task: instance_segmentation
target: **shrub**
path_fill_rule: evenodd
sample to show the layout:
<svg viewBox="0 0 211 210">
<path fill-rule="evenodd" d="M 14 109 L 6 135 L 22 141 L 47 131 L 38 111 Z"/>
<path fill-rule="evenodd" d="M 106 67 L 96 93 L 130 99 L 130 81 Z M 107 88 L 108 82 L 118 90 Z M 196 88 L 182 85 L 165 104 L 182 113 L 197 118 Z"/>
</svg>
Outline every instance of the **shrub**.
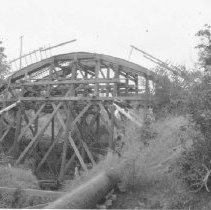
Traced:
<svg viewBox="0 0 211 210">
<path fill-rule="evenodd" d="M 32 175 L 31 171 L 19 168 L 15 168 L 7 166 L 0 166 L 0 187 L 16 188 L 19 189 L 14 192 L 16 193 L 12 193 L 1 191 L 0 196 L 1 197 L 0 202 L 0 207 L 3 208 L 10 208 L 28 206 L 30 205 L 29 202 L 31 198 L 26 199 L 24 195 L 24 198 L 21 192 L 21 189 L 25 189 L 29 188 L 34 189 L 39 189 L 38 181 L 37 181 L 36 177 Z"/>
</svg>

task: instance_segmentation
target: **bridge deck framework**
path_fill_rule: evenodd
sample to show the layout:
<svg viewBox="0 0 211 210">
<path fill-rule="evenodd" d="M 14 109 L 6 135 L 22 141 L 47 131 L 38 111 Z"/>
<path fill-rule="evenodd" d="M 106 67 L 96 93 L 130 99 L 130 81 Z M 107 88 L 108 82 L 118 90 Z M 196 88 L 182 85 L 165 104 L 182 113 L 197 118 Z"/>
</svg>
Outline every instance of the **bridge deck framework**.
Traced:
<svg viewBox="0 0 211 210">
<path fill-rule="evenodd" d="M 85 130 L 89 130 L 95 140 L 99 139 L 101 122 L 106 122 L 107 129 L 109 133 L 108 146 L 113 150 L 114 140 L 114 129 L 117 120 L 114 114 L 115 107 L 112 103 L 126 104 L 124 103 L 135 101 L 142 105 L 146 108 L 150 100 L 150 92 L 149 81 L 154 79 L 154 74 L 146 68 L 125 60 L 106 55 L 80 52 L 61 55 L 57 55 L 26 67 L 16 72 L 8 78 L 7 83 L 0 85 L 0 94 L 1 98 L 0 103 L 2 110 L 0 118 L 0 143 L 2 143 L 12 127 L 15 129 L 14 140 L 8 152 L 15 154 L 19 150 L 19 145 L 27 131 L 31 132 L 32 137 L 30 141 L 18 155 L 15 164 L 19 164 L 24 161 L 31 151 L 35 149 L 46 131 L 50 126 L 51 134 L 51 143 L 48 149 L 39 162 L 36 167 L 36 171 L 39 171 L 46 161 L 56 144 L 62 139 L 62 147 L 60 171 L 58 176 L 58 180 L 62 180 L 76 157 L 84 171 L 88 170 L 87 162 L 93 165 L 96 165 L 96 158 L 89 147 L 91 145 L 84 134 Z M 40 121 L 42 115 L 46 116 L 45 122 L 39 127 Z M 71 157 L 67 157 L 68 149 L 72 150 Z M 55 129 L 55 122 L 59 122 L 59 129 Z M 28 109 L 33 113 L 32 118 L 28 113 Z M 103 116 L 102 112 L 106 113 Z"/>
</svg>

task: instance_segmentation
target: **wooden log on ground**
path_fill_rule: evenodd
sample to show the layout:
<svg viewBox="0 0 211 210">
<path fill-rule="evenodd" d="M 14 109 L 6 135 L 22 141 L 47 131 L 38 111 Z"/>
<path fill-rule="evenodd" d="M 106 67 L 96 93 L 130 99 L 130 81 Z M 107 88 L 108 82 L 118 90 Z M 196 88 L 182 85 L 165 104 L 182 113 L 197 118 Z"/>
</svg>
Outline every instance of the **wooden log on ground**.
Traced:
<svg viewBox="0 0 211 210">
<path fill-rule="evenodd" d="M 16 188 L 4 187 L 0 187 L 0 193 L 6 193 L 13 194 L 18 190 L 24 193 L 25 193 L 30 196 L 49 196 L 55 198 L 55 199 L 60 197 L 65 194 L 65 192 L 57 191 L 40 190 L 36 189 L 24 189 Z"/>
<path fill-rule="evenodd" d="M 119 180 L 117 175 L 115 173 L 111 173 L 101 172 L 102 173 L 98 174 L 84 184 L 78 187 L 69 193 L 66 194 L 54 202 L 51 203 L 47 206 L 44 208 L 51 209 L 85 209 L 96 208 L 96 204 L 99 202 L 112 190 Z"/>
</svg>

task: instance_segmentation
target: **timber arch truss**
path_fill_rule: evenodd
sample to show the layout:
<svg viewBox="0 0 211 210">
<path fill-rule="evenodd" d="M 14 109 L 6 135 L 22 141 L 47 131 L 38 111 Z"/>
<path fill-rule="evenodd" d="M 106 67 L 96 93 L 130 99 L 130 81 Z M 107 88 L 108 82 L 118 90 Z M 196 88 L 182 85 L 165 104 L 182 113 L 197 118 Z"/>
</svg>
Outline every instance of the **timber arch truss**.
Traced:
<svg viewBox="0 0 211 210">
<path fill-rule="evenodd" d="M 107 125 L 109 133 L 108 146 L 112 149 L 114 140 L 113 131 L 115 123 L 115 118 L 114 114 L 115 108 L 114 103 L 137 101 L 145 106 L 149 101 L 150 93 L 149 80 L 154 80 L 154 73 L 143 67 L 134 63 L 121 59 L 107 55 L 83 52 L 78 52 L 54 56 L 36 63 L 30 65 L 16 72 L 8 78 L 7 83 L 1 84 L 0 89 L 0 102 L 1 108 L 0 115 L 0 143 L 2 143 L 12 127 L 15 130 L 14 135 L 14 140 L 8 152 L 12 152 L 19 151 L 20 143 L 27 132 L 30 132 L 31 137 L 29 142 L 21 149 L 17 156 L 15 164 L 19 164 L 23 162 L 38 145 L 46 131 L 50 130 L 51 141 L 45 154 L 41 155 L 40 160 L 36 165 L 36 172 L 40 169 L 47 160 L 55 145 L 60 142 L 62 146 L 60 169 L 58 176 L 61 181 L 76 158 L 83 170 L 88 170 L 88 165 L 94 165 L 96 161 L 95 155 L 91 149 L 92 141 L 97 141 L 99 135 L 99 129 L 101 121 L 106 121 L 106 116 L 102 114 L 103 110 L 107 115 Z M 86 131 L 91 135 L 90 139 L 87 139 Z M 43 122 L 43 116 L 46 116 Z M 58 124 L 56 129 L 55 123 Z"/>
</svg>

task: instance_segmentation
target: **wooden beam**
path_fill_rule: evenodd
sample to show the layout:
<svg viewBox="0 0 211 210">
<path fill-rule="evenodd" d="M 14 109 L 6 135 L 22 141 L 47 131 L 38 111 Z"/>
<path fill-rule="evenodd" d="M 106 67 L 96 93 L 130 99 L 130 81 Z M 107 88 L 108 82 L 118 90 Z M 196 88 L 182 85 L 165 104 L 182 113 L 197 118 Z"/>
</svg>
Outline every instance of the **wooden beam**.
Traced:
<svg viewBox="0 0 211 210">
<path fill-rule="evenodd" d="M 13 127 L 13 121 L 8 127 L 7 129 L 3 134 L 0 139 L 0 144 L 2 142 L 9 132 L 12 127 Z"/>
<path fill-rule="evenodd" d="M 69 135 L 69 138 L 68 139 L 74 151 L 75 152 L 78 159 L 83 169 L 83 170 L 88 171 L 88 170 L 83 160 L 77 147 L 75 144 L 75 143 L 71 136 L 71 132 Z"/>
<path fill-rule="evenodd" d="M 49 125 L 52 119 L 60 107 L 61 107 L 62 103 L 60 102 L 54 110 L 47 121 L 46 122 L 46 123 L 40 130 L 33 138 L 31 141 L 21 154 L 16 162 L 16 164 L 19 164 L 24 158 L 29 150 L 38 139 L 39 141 L 39 139 L 43 134 Z"/>
<path fill-rule="evenodd" d="M 139 121 L 137 120 L 127 112 L 123 109 L 118 106 L 118 105 L 114 103 L 114 105 L 119 112 L 120 112 L 130 120 L 136 124 L 137 126 L 142 127 L 143 125 L 143 121 Z"/>
<path fill-rule="evenodd" d="M 145 119 L 147 117 L 148 105 L 149 105 L 150 97 L 149 81 L 149 80 L 147 76 L 145 78 L 145 93 L 146 97 L 145 108 Z"/>
<path fill-rule="evenodd" d="M 0 115 L 0 136 L 2 136 L 3 132 L 3 115 Z"/>
<path fill-rule="evenodd" d="M 59 176 L 58 179 L 60 181 L 62 181 L 65 174 L 66 159 L 68 142 L 69 133 L 70 121 L 70 111 L 68 106 L 66 106 L 66 114 L 67 118 L 65 127 L 62 126 L 65 131 L 65 138 L 63 142 L 62 157 L 61 165 L 60 170 Z"/>
<path fill-rule="evenodd" d="M 95 79 L 98 80 L 99 78 L 100 64 L 100 63 L 99 59 L 96 60 L 95 75 Z M 95 87 L 94 94 L 95 96 L 99 96 L 99 83 L 95 83 Z"/>
<path fill-rule="evenodd" d="M 96 165 L 96 163 L 87 145 L 84 140 L 83 132 L 78 123 L 77 121 L 76 125 L 76 129 L 78 136 L 79 134 L 79 139 L 82 145 L 88 156 L 90 160 L 93 165 Z M 70 116 L 73 120 L 74 119 L 73 114 L 71 111 Z"/>
<path fill-rule="evenodd" d="M 54 141 L 55 137 L 55 124 L 54 126 L 55 122 L 55 118 L 54 116 L 51 122 L 51 137 L 52 143 Z"/>
<path fill-rule="evenodd" d="M 0 115 L 7 111 L 8 111 L 13 108 L 17 106 L 20 102 L 19 99 L 18 101 L 8 106 L 2 110 L 0 110 Z M 1 101 L 1 100 L 0 99 L 0 101 Z"/>
<path fill-rule="evenodd" d="M 138 75 L 136 75 L 134 79 L 135 79 L 135 92 L 137 96 L 138 94 Z"/>
<path fill-rule="evenodd" d="M 24 109 L 21 107 L 22 112 L 24 119 L 27 125 L 29 122 L 29 120 L 27 114 L 26 114 Z M 31 125 L 30 124 L 29 129 L 30 129 L 33 136 L 34 136 L 35 133 Z"/>
<path fill-rule="evenodd" d="M 76 97 L 66 97 L 68 96 L 56 97 L 21 97 L 18 99 L 21 101 L 37 101 L 35 102 L 42 101 L 52 101 L 50 102 L 59 101 L 107 101 L 121 100 L 136 101 L 145 101 L 145 100 L 144 96 L 140 95 L 141 96 L 125 96 L 107 97 L 84 97 L 80 96 Z M 5 101 L 10 102 L 15 101 L 15 99 L 9 99 L 7 100 L 2 100 L 1 102 Z"/>
<path fill-rule="evenodd" d="M 36 169 L 36 172 L 39 170 L 48 157 L 50 153 L 56 144 L 59 140 L 63 132 L 63 128 L 62 126 L 59 130 L 57 135 L 55 139 L 50 146 L 42 159 L 38 165 Z"/>
<path fill-rule="evenodd" d="M 15 126 L 16 126 L 14 138 L 13 144 L 12 144 L 11 148 L 10 148 L 8 153 L 11 154 L 16 155 L 18 151 L 18 137 L 21 131 L 22 117 L 22 111 L 20 106 L 19 105 L 18 110 L 16 113 L 16 122 Z"/>
<path fill-rule="evenodd" d="M 87 168 L 83 160 L 77 147 L 74 142 L 74 141 L 71 136 L 71 132 L 69 132 L 68 139 L 68 140 L 70 143 L 76 154 L 77 158 L 78 158 L 81 165 L 84 170 L 87 171 Z M 91 104 L 87 104 L 86 106 L 73 121 L 74 122 L 71 122 L 70 126 L 70 130 L 73 130 L 73 128 L 76 124 L 81 118 L 84 114 L 89 108 Z M 57 115 L 60 122 L 63 128 L 66 129 L 65 125 L 60 113 L 59 114 L 59 111 Z"/>
<path fill-rule="evenodd" d="M 114 79 L 119 79 L 119 66 L 114 66 L 113 71 L 114 69 Z M 115 82 L 113 92 L 113 96 L 118 96 L 118 84 L 116 83 Z"/>
<path fill-rule="evenodd" d="M 44 104 L 46 103 L 42 104 L 38 111 L 36 113 L 32 118 L 28 124 L 23 128 L 21 133 L 18 137 L 17 142 L 19 142 L 28 128 L 32 125 L 34 121 L 38 116 L 41 112 L 45 106 L 47 104 Z"/>
<path fill-rule="evenodd" d="M 112 106 L 111 105 L 110 112 L 111 115 L 110 122 L 109 137 L 109 148 L 112 150 L 114 150 L 114 114 L 115 108 Z"/>
<path fill-rule="evenodd" d="M 118 79 L 103 79 L 97 78 L 99 79 L 80 79 L 68 80 L 52 81 L 41 81 L 31 82 L 27 82 L 19 84 L 12 84 L 11 86 L 12 88 L 16 88 L 24 86 L 43 86 L 54 85 L 71 84 L 87 84 L 104 83 L 117 83 L 121 81 Z"/>
<path fill-rule="evenodd" d="M 64 172 L 66 175 L 67 171 L 72 164 L 76 157 L 76 153 L 74 152 L 70 159 L 68 161 L 65 166 L 65 172 Z"/>
</svg>

